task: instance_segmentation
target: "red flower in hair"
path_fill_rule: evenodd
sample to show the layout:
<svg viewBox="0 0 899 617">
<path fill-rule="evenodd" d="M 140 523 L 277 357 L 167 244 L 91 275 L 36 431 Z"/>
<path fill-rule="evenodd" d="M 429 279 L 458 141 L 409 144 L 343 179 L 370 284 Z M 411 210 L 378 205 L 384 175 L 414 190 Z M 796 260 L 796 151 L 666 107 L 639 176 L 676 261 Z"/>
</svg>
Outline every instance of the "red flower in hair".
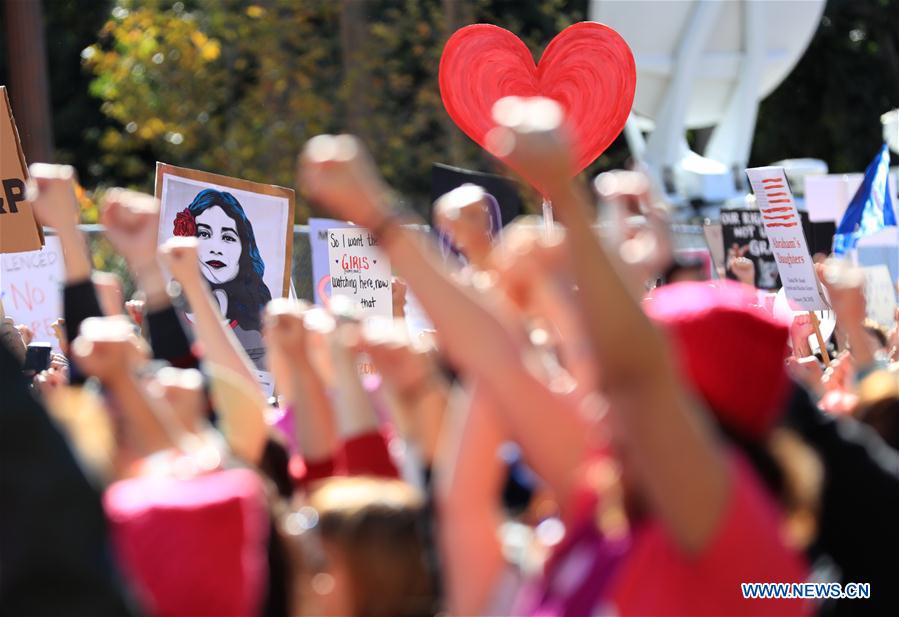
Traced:
<svg viewBox="0 0 899 617">
<path fill-rule="evenodd" d="M 186 208 L 177 214 L 174 223 L 174 236 L 197 236 L 197 227 L 194 215 Z"/>
</svg>

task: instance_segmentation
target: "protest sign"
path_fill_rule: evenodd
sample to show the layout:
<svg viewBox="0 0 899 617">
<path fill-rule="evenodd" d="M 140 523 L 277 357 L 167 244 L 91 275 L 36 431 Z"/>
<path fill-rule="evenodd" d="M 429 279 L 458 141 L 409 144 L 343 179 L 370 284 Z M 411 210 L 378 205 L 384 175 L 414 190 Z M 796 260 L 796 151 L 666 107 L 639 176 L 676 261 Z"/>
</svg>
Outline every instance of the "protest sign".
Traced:
<svg viewBox="0 0 899 617">
<path fill-rule="evenodd" d="M 311 254 L 314 301 L 316 305 L 328 307 L 331 293 L 331 271 L 329 259 L 328 234 L 329 229 L 352 227 L 352 224 L 334 219 L 320 218 L 309 218 L 309 238 Z"/>
<path fill-rule="evenodd" d="M 438 78 L 441 97 L 447 113 L 464 133 L 487 150 L 487 134 L 495 125 L 492 113 L 494 103 L 507 96 L 543 96 L 557 101 L 564 109 L 572 140 L 573 172 L 578 173 L 600 156 L 622 131 L 631 111 L 636 83 L 635 63 L 630 49 L 622 37 L 608 26 L 594 22 L 580 22 L 567 27 L 551 41 L 536 66 L 527 45 L 512 32 L 490 24 L 472 24 L 457 30 L 445 43 L 440 61 Z M 548 192 L 532 174 L 521 174 L 544 195 Z"/>
<path fill-rule="evenodd" d="M 362 317 L 393 317 L 390 263 L 386 256 L 382 254 L 373 235 L 366 229 L 354 226 L 347 228 L 335 228 L 328 231 L 329 262 L 331 279 L 332 296 L 342 295 L 350 298 L 358 308 Z"/>
<path fill-rule="evenodd" d="M 885 265 L 863 267 L 865 278 L 865 292 L 867 317 L 886 327 L 892 327 L 897 306 L 896 287 L 888 269 Z"/>
<path fill-rule="evenodd" d="M 495 199 L 499 207 L 501 220 L 500 227 L 509 223 L 524 212 L 519 190 L 519 185 L 507 177 L 434 163 L 431 168 L 431 183 L 430 202 L 434 203 L 443 195 L 458 187 L 468 183 L 480 186 Z M 429 212 L 428 220 L 433 224 L 432 216 L 434 212 Z"/>
<path fill-rule="evenodd" d="M 5 86 L 0 86 L 0 253 L 14 253 L 38 250 L 44 243 L 42 229 L 35 220 L 30 203 L 25 200 L 25 184 L 27 176 L 27 169 Z"/>
<path fill-rule="evenodd" d="M 265 373 L 265 347 L 262 340 L 261 313 L 270 299 L 289 296 L 295 198 L 293 190 L 157 163 L 156 194 L 160 201 L 160 216 L 157 240 L 160 244 L 174 236 L 193 236 L 198 238 L 200 267 L 225 318 L 260 373 L 260 380 L 264 385 L 272 380 Z"/>
<path fill-rule="evenodd" d="M 798 308 L 809 311 L 822 310 L 829 308 L 819 287 L 812 260 L 804 235 L 800 217 L 782 167 L 747 168 L 747 173 L 768 239 L 769 248 L 774 257 L 787 298 Z"/>
<path fill-rule="evenodd" d="M 863 178 L 863 173 L 853 174 L 835 174 L 806 177 L 805 203 L 808 210 L 809 217 L 812 222 L 822 221 L 837 222 L 841 219 L 852 197 L 857 190 Z"/>
<path fill-rule="evenodd" d="M 14 319 L 15 323 L 27 325 L 34 334 L 33 342 L 50 343 L 55 352 L 61 352 L 52 327 L 53 322 L 62 316 L 61 286 L 64 280 L 64 265 L 62 248 L 56 236 L 46 237 L 44 248 L 33 251 L 0 255 L 0 295 L 6 314 Z"/>
<path fill-rule="evenodd" d="M 744 209 L 722 209 L 720 213 L 721 233 L 723 244 L 723 263 L 726 269 L 728 259 L 735 257 L 746 257 L 754 262 L 756 276 L 755 286 L 761 289 L 775 289 L 779 286 L 777 266 L 770 248 L 760 213 L 756 210 Z M 728 278 L 735 278 L 729 271 Z"/>
<path fill-rule="evenodd" d="M 860 238 L 854 252 L 856 263 L 862 267 L 880 265 L 886 265 L 889 270 L 891 279 L 895 282 L 899 280 L 899 229 L 891 226 L 873 234 Z"/>
</svg>

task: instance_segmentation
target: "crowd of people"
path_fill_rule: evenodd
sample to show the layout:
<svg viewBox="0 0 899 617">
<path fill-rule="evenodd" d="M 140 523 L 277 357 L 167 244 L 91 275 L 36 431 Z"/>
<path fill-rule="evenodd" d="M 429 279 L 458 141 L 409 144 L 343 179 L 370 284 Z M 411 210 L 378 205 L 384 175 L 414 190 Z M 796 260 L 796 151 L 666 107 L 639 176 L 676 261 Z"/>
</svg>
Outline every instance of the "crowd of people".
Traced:
<svg viewBox="0 0 899 617">
<path fill-rule="evenodd" d="M 116 280 L 92 270 L 92 257 L 80 228 L 71 167 L 32 165 L 29 195 L 39 222 L 60 237 L 66 267 L 59 353 L 37 376 L 21 371 L 30 333 L 7 318 L 0 333 L 0 512 L 0 609 L 4 614 L 89 615 L 681 615 L 896 614 L 899 589 L 892 581 L 899 556 L 899 334 L 867 321 L 863 281 L 851 266 L 830 259 L 817 267 L 838 322 L 828 358 L 808 345 L 814 324 L 806 317 L 786 324 L 767 309 L 766 292 L 752 288 L 751 261 L 732 254 L 727 276 L 705 281 L 701 270 L 674 257 L 664 206 L 642 174 L 625 171 L 602 174 L 589 190 L 572 172 L 572 147 L 558 108 L 547 100 L 516 99 L 497 106 L 489 142 L 494 155 L 547 191 L 557 224 L 517 220 L 498 233 L 490 195 L 468 184 L 437 200 L 434 219 L 451 252 L 399 207 L 358 139 L 346 135 L 313 137 L 298 156 L 298 189 L 323 210 L 369 229 L 394 268 L 394 320 L 360 321 L 352 307 L 336 301 L 327 309 L 284 298 L 272 299 L 262 315 L 265 363 L 274 376 L 276 396 L 267 400 L 256 380 L 255 366 L 226 323 L 198 265 L 196 237 L 178 236 L 157 247 L 158 205 L 148 196 L 125 190 L 108 191 L 101 209 L 106 238 L 126 262 L 139 296 L 124 303 Z M 804 583 L 870 584 L 869 598 L 802 598 L 796 591 Z M 408 288 L 434 328 L 409 334 L 403 310 Z M 745 598 L 748 583 L 798 584 L 785 598 Z M 597 210 L 619 223 L 597 228 Z M 363 357 L 376 374 L 360 374 Z"/>
</svg>

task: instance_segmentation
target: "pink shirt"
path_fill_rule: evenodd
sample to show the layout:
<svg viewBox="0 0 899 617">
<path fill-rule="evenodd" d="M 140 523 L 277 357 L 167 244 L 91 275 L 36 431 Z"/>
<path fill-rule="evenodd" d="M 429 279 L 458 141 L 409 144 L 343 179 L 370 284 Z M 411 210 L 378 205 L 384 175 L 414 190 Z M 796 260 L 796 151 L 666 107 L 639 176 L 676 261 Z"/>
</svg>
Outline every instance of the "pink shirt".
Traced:
<svg viewBox="0 0 899 617">
<path fill-rule="evenodd" d="M 517 607 L 522 614 L 539 615 L 792 615 L 809 613 L 812 607 L 803 601 L 742 599 L 741 583 L 760 582 L 801 583 L 807 581 L 808 569 L 802 555 L 783 544 L 780 533 L 780 513 L 751 469 L 741 458 L 734 456 L 731 461 L 732 493 L 718 529 L 701 555 L 687 555 L 678 547 L 658 520 L 650 520 L 632 530 L 630 537 L 613 542 L 601 536 L 594 523 L 592 509 L 575 524 L 548 564 L 539 586 L 526 591 Z"/>
</svg>

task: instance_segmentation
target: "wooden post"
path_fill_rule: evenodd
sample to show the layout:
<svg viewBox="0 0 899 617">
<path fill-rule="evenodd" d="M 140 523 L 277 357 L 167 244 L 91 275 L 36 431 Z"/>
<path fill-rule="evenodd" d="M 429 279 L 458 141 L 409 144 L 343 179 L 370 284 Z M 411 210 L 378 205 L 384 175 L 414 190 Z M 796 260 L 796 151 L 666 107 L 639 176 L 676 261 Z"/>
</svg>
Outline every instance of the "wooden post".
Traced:
<svg viewBox="0 0 899 617">
<path fill-rule="evenodd" d="M 808 314 L 814 329 L 814 332 L 819 345 L 819 349 L 826 368 L 830 366 L 830 358 L 826 348 L 826 345 L 820 330 L 820 323 L 815 312 L 809 310 Z"/>
<path fill-rule="evenodd" d="M 54 152 L 50 100 L 42 5 L 41 0 L 3 0 L 4 20 L 10 81 L 9 86 L 13 111 L 16 119 L 23 150 L 29 161 L 54 162 Z"/>
</svg>

